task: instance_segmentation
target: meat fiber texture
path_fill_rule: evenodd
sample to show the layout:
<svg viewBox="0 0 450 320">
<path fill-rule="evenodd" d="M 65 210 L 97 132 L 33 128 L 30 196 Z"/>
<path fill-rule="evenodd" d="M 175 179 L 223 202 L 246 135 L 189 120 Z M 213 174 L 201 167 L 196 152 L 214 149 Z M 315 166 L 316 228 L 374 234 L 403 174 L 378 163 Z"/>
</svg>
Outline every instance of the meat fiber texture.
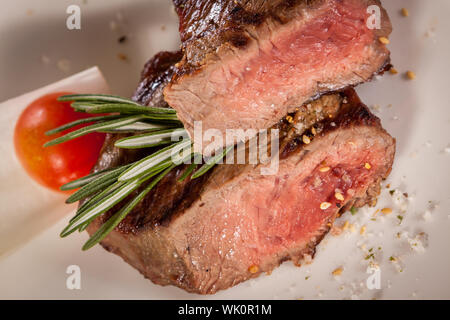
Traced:
<svg viewBox="0 0 450 320">
<path fill-rule="evenodd" d="M 315 248 L 331 227 L 336 217 L 352 206 L 358 207 L 376 202 L 380 181 L 390 173 L 395 153 L 395 140 L 383 130 L 378 119 L 361 103 L 353 89 L 338 93 L 328 94 L 299 108 L 286 119 L 280 121 L 273 127 L 281 130 L 279 171 L 273 175 L 260 175 L 263 164 L 219 165 L 199 179 L 178 181 L 187 167 L 180 166 L 168 174 L 155 188 L 101 243 L 104 248 L 118 255 L 156 284 L 177 286 L 189 292 L 211 294 L 272 270 L 285 260 L 292 260 L 297 264 L 314 256 Z M 121 135 L 108 135 L 95 170 L 105 169 L 140 159 L 152 151 L 116 149 L 113 144 Z M 166 71 L 155 68 L 153 73 L 143 77 L 158 79 L 152 88 L 156 89 L 170 81 Z M 121 204 L 97 219 L 86 229 L 91 235 L 115 212 L 120 209 Z M 148 103 L 162 103 L 161 95 L 156 94 Z M 140 94 L 145 89 L 141 85 L 135 96 L 149 96 Z M 174 56 L 165 52 L 165 59 L 169 60 Z"/>
<path fill-rule="evenodd" d="M 183 59 L 176 67 L 176 71 L 171 81 L 164 91 L 165 98 L 169 105 L 175 109 L 190 135 L 194 139 L 194 121 L 201 121 L 203 130 L 218 129 L 224 137 L 227 129 L 259 130 L 271 127 L 289 112 L 293 112 L 295 108 L 325 93 L 353 86 L 368 81 L 375 75 L 382 72 L 389 63 L 389 52 L 384 44 L 379 41 L 379 37 L 388 37 L 391 31 L 389 17 L 378 0 L 276 0 L 272 1 L 254 0 L 174 0 L 180 20 L 180 31 L 182 43 Z"/>
</svg>

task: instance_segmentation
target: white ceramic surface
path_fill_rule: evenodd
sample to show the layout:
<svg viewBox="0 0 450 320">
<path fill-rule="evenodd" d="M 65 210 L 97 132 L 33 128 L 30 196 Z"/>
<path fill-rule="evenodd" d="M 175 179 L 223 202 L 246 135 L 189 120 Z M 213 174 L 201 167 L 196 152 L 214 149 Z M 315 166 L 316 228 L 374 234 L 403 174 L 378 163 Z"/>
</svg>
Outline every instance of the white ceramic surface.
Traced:
<svg viewBox="0 0 450 320">
<path fill-rule="evenodd" d="M 9 254 L 57 222 L 75 209 L 76 205 L 64 205 L 65 195 L 53 192 L 35 182 L 23 169 L 14 152 L 13 135 L 16 122 L 23 110 L 33 101 L 46 94 L 57 92 L 92 93 L 109 93 L 109 88 L 103 76 L 97 66 L 84 71 L 52 84 L 4 102 L 0 104 L 1 115 L 0 120 L 1 135 L 0 154 L 0 181 L 4 181 L 0 187 L 0 194 L 3 201 L 0 211 L 0 259 Z"/>
<path fill-rule="evenodd" d="M 384 0 L 393 21 L 394 32 L 391 38 L 392 61 L 400 73 L 395 75 L 386 74 L 383 78 L 358 88 L 361 97 L 381 118 L 386 129 L 397 138 L 398 152 L 393 170 L 376 208 L 360 210 L 353 216 L 346 214 L 339 220 L 338 225 L 349 221 L 348 228 L 338 236 L 328 235 L 320 246 L 314 262 L 301 268 L 285 263 L 269 276 L 264 276 L 206 298 L 230 298 L 265 299 L 280 298 L 385 299 L 450 298 L 450 256 L 448 246 L 450 242 L 450 153 L 450 93 L 449 86 L 450 64 L 449 20 L 450 4 L 449 0 Z M 177 23 L 168 0 L 98 0 L 78 1 L 22 0 L 1 4 L 8 8 L 0 12 L 0 32 L 2 43 L 0 50 L 0 100 L 4 100 L 61 78 L 65 74 L 56 66 L 62 58 L 70 61 L 69 74 L 98 63 L 115 93 L 130 95 L 137 83 L 139 72 L 146 59 L 159 50 L 178 48 Z M 80 233 L 60 241 L 58 234 L 66 221 L 61 221 L 21 249 L 0 262 L 0 298 L 112 299 L 117 298 L 153 299 L 202 298 L 172 287 L 161 287 L 153 285 L 119 258 L 98 247 L 84 253 L 79 249 L 88 236 Z M 82 9 L 82 31 L 65 30 L 65 7 L 78 2 Z M 82 290 L 67 290 L 66 285 L 66 268 L 70 265 L 79 265 L 82 273 Z M 370 261 L 377 262 L 381 275 L 381 289 L 369 291 L 365 281 L 370 275 L 366 271 Z M 417 75 L 416 81 L 406 80 L 403 75 L 406 70 L 413 70 Z M 384 207 L 394 208 L 394 213 L 387 215 L 373 212 Z M 399 201 L 394 200 L 387 190 L 398 189 Z M 342 275 L 335 277 L 330 273 L 338 267 L 343 267 Z M 399 13 L 402 7 L 409 8 L 410 16 L 406 18 Z M 116 40 L 124 33 L 129 39 L 122 45 Z M 118 60 L 117 53 L 127 54 L 128 61 Z M 8 202 L 2 191 L 0 198 L 3 204 Z M 363 236 L 359 233 L 363 226 L 367 227 Z M 404 216 L 401 224 L 397 216 Z M 401 195 L 408 192 L 408 199 Z M 110 29 L 119 26 L 120 31 Z"/>
</svg>

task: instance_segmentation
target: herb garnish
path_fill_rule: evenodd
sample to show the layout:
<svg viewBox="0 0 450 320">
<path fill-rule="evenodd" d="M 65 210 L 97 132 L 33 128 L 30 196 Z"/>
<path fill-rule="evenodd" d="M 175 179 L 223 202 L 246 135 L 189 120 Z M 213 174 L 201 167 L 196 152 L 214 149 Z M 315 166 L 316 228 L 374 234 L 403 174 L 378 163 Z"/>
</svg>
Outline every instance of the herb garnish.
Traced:
<svg viewBox="0 0 450 320">
<path fill-rule="evenodd" d="M 87 250 L 103 240 L 154 187 L 161 180 L 173 169 L 187 160 L 192 160 L 199 157 L 193 150 L 192 144 L 182 124 L 177 118 L 176 111 L 170 108 L 160 108 L 141 105 L 131 100 L 117 96 L 84 94 L 60 96 L 59 101 L 73 101 L 71 105 L 75 111 L 93 114 L 92 117 L 72 122 L 47 132 L 47 135 L 57 134 L 81 124 L 91 123 L 90 125 L 68 133 L 45 144 L 46 148 L 95 132 L 117 133 L 122 132 L 139 133 L 133 136 L 121 139 L 115 142 L 115 147 L 131 149 L 146 148 L 165 145 L 165 147 L 139 161 L 119 167 L 97 172 L 63 185 L 60 189 L 65 191 L 79 189 L 66 200 L 67 204 L 82 200 L 86 200 L 78 209 L 66 228 L 60 233 L 61 237 L 65 237 L 76 231 L 84 231 L 95 218 L 111 209 L 140 187 L 145 187 L 140 192 L 102 225 L 83 246 L 83 250 Z M 194 162 L 187 169 L 180 180 L 198 178 L 215 166 L 234 147 L 228 147 L 225 151 L 214 156 L 198 168 Z M 187 151 L 187 156 L 179 157 L 175 162 L 173 155 L 177 155 L 182 151 Z M 172 141 L 174 137 L 182 138 L 179 141 Z"/>
</svg>

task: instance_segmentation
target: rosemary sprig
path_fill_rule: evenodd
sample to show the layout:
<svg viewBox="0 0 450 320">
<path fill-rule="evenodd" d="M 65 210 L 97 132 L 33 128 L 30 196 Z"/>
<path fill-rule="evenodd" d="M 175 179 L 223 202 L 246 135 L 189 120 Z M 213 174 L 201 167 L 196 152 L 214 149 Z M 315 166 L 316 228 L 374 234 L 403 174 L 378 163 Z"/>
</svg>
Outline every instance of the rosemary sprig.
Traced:
<svg viewBox="0 0 450 320">
<path fill-rule="evenodd" d="M 74 190 L 84 186 L 85 185 L 99 177 L 115 169 L 107 169 L 105 170 L 100 171 L 93 173 L 92 173 L 86 176 L 70 182 L 60 187 L 60 190 L 65 191 Z"/>
<path fill-rule="evenodd" d="M 82 250 L 87 250 L 104 239 L 171 170 L 187 160 L 195 160 L 202 156 L 193 152 L 192 143 L 173 109 L 140 105 L 132 100 L 116 96 L 84 94 L 82 95 L 68 95 L 60 97 L 58 101 L 72 101 L 72 106 L 75 111 L 93 114 L 109 114 L 94 116 L 69 123 L 45 133 L 49 135 L 54 135 L 83 124 L 91 124 L 80 129 L 69 132 L 45 144 L 47 147 L 66 142 L 93 132 L 134 132 L 139 134 L 116 141 L 115 146 L 119 148 L 135 149 L 153 147 L 163 145 L 167 146 L 138 161 L 120 167 L 93 173 L 62 186 L 60 190 L 71 190 L 80 188 L 65 201 L 68 203 L 84 200 L 61 234 L 64 238 L 77 230 L 81 232 L 87 228 L 92 221 L 100 215 L 108 211 L 147 183 L 145 187 L 97 230 L 85 244 Z M 194 161 L 184 172 L 178 181 L 183 181 L 189 177 L 193 179 L 200 177 L 213 167 L 233 148 L 229 147 L 225 151 L 214 156 L 196 170 L 198 161 Z M 182 137 L 181 141 L 173 141 Z"/>
<path fill-rule="evenodd" d="M 90 123 L 94 122 L 95 123 L 101 121 L 114 120 L 120 118 L 120 115 L 108 115 L 110 116 L 105 116 L 91 117 L 78 120 L 72 122 L 59 127 L 55 129 L 49 131 L 45 133 L 48 136 L 56 134 L 72 128 L 81 124 Z"/>
<path fill-rule="evenodd" d="M 124 184 L 112 192 L 106 195 L 102 200 L 97 202 L 93 206 L 78 214 L 61 233 L 61 237 L 65 237 L 75 231 L 86 222 L 91 221 L 98 216 L 103 213 L 104 213 L 113 207 L 139 187 L 139 179 L 135 179 Z M 116 182 L 117 187 L 122 182 Z"/>
<path fill-rule="evenodd" d="M 173 169 L 177 165 L 172 165 L 165 170 L 161 173 L 142 191 L 119 211 L 115 214 L 95 232 L 82 248 L 84 251 L 89 249 L 101 241 L 118 225 L 137 204 L 144 199 L 144 198 L 163 177 Z"/>
<path fill-rule="evenodd" d="M 128 168 L 128 166 L 124 166 L 104 174 L 93 181 L 85 185 L 80 189 L 76 192 L 71 195 L 66 201 L 66 203 L 73 203 L 84 199 L 100 190 L 104 189 L 109 186 L 116 181 L 119 176 Z"/>
<path fill-rule="evenodd" d="M 107 195 L 121 187 L 124 183 L 124 182 L 120 183 L 116 183 L 112 184 L 108 187 L 102 191 L 93 196 L 93 197 L 81 205 L 77 211 L 75 215 L 70 221 L 71 222 L 78 216 L 98 203 L 98 202 L 103 200 L 106 196 Z"/>
<path fill-rule="evenodd" d="M 141 120 L 145 119 L 145 117 L 141 115 L 136 115 L 128 117 L 113 120 L 101 122 L 88 126 L 82 128 L 69 133 L 44 144 L 44 147 L 47 147 L 63 143 L 76 138 L 95 132 L 101 132 L 104 130 L 108 130 L 118 128 L 132 124 Z"/>
</svg>

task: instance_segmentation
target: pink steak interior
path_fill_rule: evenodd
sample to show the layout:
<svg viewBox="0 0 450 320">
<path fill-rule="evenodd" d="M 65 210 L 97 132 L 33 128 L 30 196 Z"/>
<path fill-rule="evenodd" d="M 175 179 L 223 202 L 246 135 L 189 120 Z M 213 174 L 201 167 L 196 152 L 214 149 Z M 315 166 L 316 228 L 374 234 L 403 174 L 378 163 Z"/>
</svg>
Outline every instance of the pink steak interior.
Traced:
<svg viewBox="0 0 450 320">
<path fill-rule="evenodd" d="M 260 47 L 242 60 L 236 59 L 229 64 L 229 70 L 219 69 L 215 70 L 210 80 L 218 84 L 218 90 L 223 85 L 223 92 L 216 92 L 226 94 L 221 104 L 226 105 L 230 112 L 242 112 L 246 115 L 251 116 L 262 110 L 268 105 L 289 104 L 290 99 L 295 104 L 300 97 L 307 98 L 316 88 L 316 84 L 320 83 L 325 86 L 329 83 L 334 83 L 339 74 L 347 75 L 350 70 L 358 70 L 362 61 L 368 61 L 373 53 L 366 49 L 373 41 L 373 31 L 368 29 L 365 24 L 366 14 L 366 9 L 359 6 L 352 6 L 354 1 L 329 1 L 330 5 L 326 10 L 305 26 L 294 22 L 274 35 L 269 41 L 261 42 Z M 223 83 L 223 79 L 227 79 L 227 84 Z M 229 83 L 233 84 L 230 91 Z"/>
<path fill-rule="evenodd" d="M 211 256 L 219 255 L 220 261 L 237 260 L 244 264 L 265 267 L 265 261 L 273 261 L 273 255 L 288 255 L 292 252 L 298 252 L 312 241 L 319 241 L 324 232 L 333 221 L 339 211 L 350 200 L 364 196 L 369 186 L 373 185 L 376 177 L 380 177 L 386 155 L 385 145 L 362 139 L 356 144 L 347 140 L 343 141 L 338 137 L 330 137 L 332 142 L 326 141 L 306 158 L 301 160 L 302 166 L 298 167 L 299 159 L 294 155 L 280 162 L 279 174 L 272 176 L 262 176 L 257 174 L 233 181 L 228 187 L 221 190 L 220 196 L 213 195 L 215 200 L 212 205 L 199 206 L 197 214 L 203 217 L 201 221 L 196 219 L 190 222 L 190 230 L 195 230 L 190 239 L 196 239 L 190 251 L 190 257 L 201 256 L 207 253 L 201 250 L 210 250 Z M 347 138 L 359 132 L 344 134 Z M 324 203 L 330 203 L 329 207 L 320 206 Z M 208 194 L 203 200 L 208 204 Z M 195 252 L 193 248 L 200 248 L 200 252 Z M 243 184 L 247 188 L 239 188 Z"/>
<path fill-rule="evenodd" d="M 374 157 L 368 157 L 363 154 L 346 163 L 335 163 L 330 159 L 324 159 L 324 163 L 317 166 L 309 177 L 297 176 L 286 176 L 282 179 L 275 178 L 275 185 L 270 185 L 274 181 L 265 181 L 252 196 L 249 192 L 247 207 L 251 217 L 251 223 L 257 225 L 258 235 L 258 248 L 255 252 L 253 263 L 258 264 L 261 256 L 270 256 L 287 248 L 297 246 L 302 243 L 306 244 L 320 234 L 328 223 L 332 222 L 340 208 L 357 195 L 361 196 L 373 181 L 373 175 L 377 169 L 377 165 L 373 163 Z M 364 167 L 366 159 L 371 159 L 372 164 L 370 171 Z M 324 167 L 329 167 L 330 171 L 322 172 Z M 344 199 L 340 201 L 336 196 L 342 195 Z M 329 207 L 320 207 L 329 203 Z"/>
</svg>

